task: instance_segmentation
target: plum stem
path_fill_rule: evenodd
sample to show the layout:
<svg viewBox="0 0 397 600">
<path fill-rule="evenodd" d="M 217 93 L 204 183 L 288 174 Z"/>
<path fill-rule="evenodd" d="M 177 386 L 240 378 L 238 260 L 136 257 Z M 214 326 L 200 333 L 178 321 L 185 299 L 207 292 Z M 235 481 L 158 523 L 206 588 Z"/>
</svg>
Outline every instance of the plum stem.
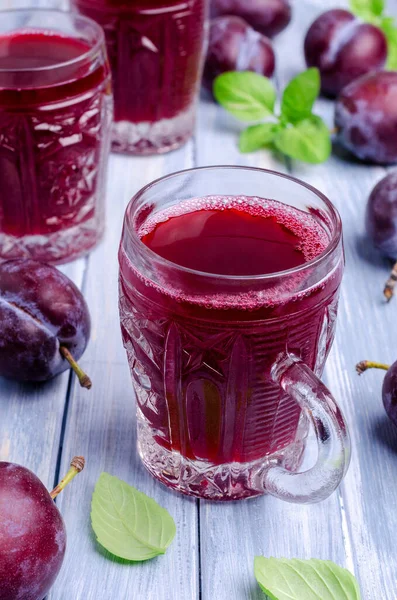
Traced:
<svg viewBox="0 0 397 600">
<path fill-rule="evenodd" d="M 339 129 L 340 128 L 335 127 L 333 129 L 332 127 L 329 131 L 331 136 L 332 135 L 336 135 L 338 133 Z"/>
<path fill-rule="evenodd" d="M 51 498 L 54 500 L 65 487 L 73 480 L 75 476 L 83 470 L 85 465 L 85 461 L 84 457 L 80 456 L 75 456 L 71 462 L 69 470 L 66 475 L 61 481 L 53 490 L 50 494 Z"/>
<path fill-rule="evenodd" d="M 394 294 L 394 290 L 397 283 L 397 261 L 394 265 L 389 278 L 386 283 L 384 290 L 384 294 L 388 302 L 391 300 Z"/>
<path fill-rule="evenodd" d="M 69 350 L 64 346 L 60 346 L 60 351 L 62 355 L 69 363 L 79 380 L 80 386 L 90 390 L 92 386 L 91 380 L 88 376 L 81 368 L 75 360 Z"/>
<path fill-rule="evenodd" d="M 383 363 L 368 361 L 360 361 L 356 366 L 356 370 L 359 375 L 363 374 L 366 370 L 373 368 L 380 369 L 388 371 L 390 367 L 389 365 Z"/>
</svg>

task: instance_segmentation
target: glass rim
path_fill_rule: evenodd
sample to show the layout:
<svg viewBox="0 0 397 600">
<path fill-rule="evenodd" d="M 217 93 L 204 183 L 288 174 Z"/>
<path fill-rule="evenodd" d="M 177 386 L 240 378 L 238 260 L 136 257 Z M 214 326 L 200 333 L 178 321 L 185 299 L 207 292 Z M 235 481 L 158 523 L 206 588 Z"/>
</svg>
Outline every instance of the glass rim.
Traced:
<svg viewBox="0 0 397 600">
<path fill-rule="evenodd" d="M 136 193 L 128 203 L 125 214 L 125 221 L 129 235 L 148 256 L 160 263 L 182 272 L 201 277 L 211 278 L 223 281 L 238 281 L 242 282 L 259 281 L 267 281 L 300 273 L 316 267 L 330 257 L 340 244 L 342 237 L 342 224 L 339 212 L 327 196 L 309 184 L 290 175 L 264 168 L 234 165 L 214 165 L 212 166 L 195 167 L 188 169 L 182 170 L 160 177 L 147 184 Z M 303 264 L 286 270 L 264 274 L 254 275 L 229 275 L 205 272 L 185 267 L 162 257 L 143 243 L 134 227 L 129 227 L 131 216 L 129 212 L 139 200 L 151 189 L 164 182 L 190 173 L 204 171 L 213 171 L 216 170 L 235 170 L 261 173 L 286 179 L 306 189 L 317 196 L 329 209 L 334 230 L 327 246 L 318 256 Z"/>
<path fill-rule="evenodd" d="M 78 21 L 90 25 L 98 37 L 94 44 L 86 51 L 76 57 L 66 61 L 61 61 L 47 66 L 39 67 L 4 68 L 0 67 L 0 73 L 28 73 L 35 72 L 39 73 L 61 68 L 68 67 L 85 60 L 96 54 L 105 43 L 104 33 L 102 27 L 90 18 L 71 11 L 66 11 L 58 9 L 44 8 L 43 7 L 33 8 L 26 7 L 24 8 L 0 10 L 1 17 L 9 15 L 25 14 L 44 14 L 57 16 L 61 15 L 71 17 L 74 22 Z M 33 31 L 50 31 L 59 32 L 54 28 L 47 28 L 39 26 L 32 28 L 27 27 L 26 31 L 32 30 Z M 13 30 L 18 32 L 18 29 Z"/>
</svg>

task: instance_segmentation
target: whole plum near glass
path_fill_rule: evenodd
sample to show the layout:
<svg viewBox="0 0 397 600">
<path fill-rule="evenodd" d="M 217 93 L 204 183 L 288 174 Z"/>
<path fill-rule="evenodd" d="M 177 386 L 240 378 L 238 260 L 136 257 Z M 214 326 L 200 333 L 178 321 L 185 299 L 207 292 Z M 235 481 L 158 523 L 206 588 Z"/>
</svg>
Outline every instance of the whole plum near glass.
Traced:
<svg viewBox="0 0 397 600">
<path fill-rule="evenodd" d="M 356 80 L 343 89 L 337 100 L 335 107 L 335 125 L 339 142 L 359 159 L 379 164 L 392 164 L 397 162 L 397 72 L 389 71 L 384 71 L 376 73 L 371 73 Z"/>
<path fill-rule="evenodd" d="M 215 19 L 210 23 L 209 44 L 203 78 L 204 85 L 211 91 L 214 79 L 222 73 L 230 71 L 252 71 L 270 78 L 273 74 L 275 67 L 275 56 L 270 40 L 250 27 L 245 21 L 238 17 L 228 16 Z"/>
<path fill-rule="evenodd" d="M 397 362 L 394 362 L 391 366 L 381 363 L 369 361 L 362 361 L 355 367 L 359 375 L 372 368 L 386 370 L 387 372 L 384 379 L 382 389 L 382 398 L 385 410 L 391 421 L 397 426 Z"/>
<path fill-rule="evenodd" d="M 333 9 L 322 14 L 314 21 L 307 33 L 304 44 L 306 62 L 309 67 L 318 67 L 321 77 L 321 87 L 323 94 L 334 97 L 347 85 L 359 77 L 373 71 L 379 71 L 386 65 L 388 50 L 386 37 L 380 29 L 373 25 L 361 22 L 349 11 L 342 9 Z"/>
<path fill-rule="evenodd" d="M 90 333 L 90 318 L 87 305 L 81 293 L 72 281 L 54 267 L 31 260 L 18 259 L 0 263 L 0 375 L 20 381 L 45 381 L 59 374 L 72 366 L 84 387 L 90 387 L 91 383 L 75 362 L 81 357 L 86 347 Z"/>
<path fill-rule="evenodd" d="M 387 413 L 392 422 L 397 426 L 397 362 L 395 362 L 388 370 L 385 376 L 382 388 L 382 397 L 384 406 Z"/>
<path fill-rule="evenodd" d="M 268 37 L 272 37 L 283 30 L 289 23 L 291 19 L 291 6 L 289 0 L 211 0 L 211 17 L 215 17 L 229 15 L 241 17 L 253 28 Z"/>
<path fill-rule="evenodd" d="M 372 191 L 367 204 L 365 224 L 367 234 L 377 248 L 386 256 L 397 259 L 397 171 L 393 171 L 381 180 Z"/>
<path fill-rule="evenodd" d="M 397 259 L 397 171 L 393 171 L 381 180 L 375 187 L 371 193 L 367 205 L 365 223 L 367 235 L 372 241 L 375 247 L 379 249 L 384 255 L 395 260 Z M 388 301 L 392 298 L 397 281 L 397 263 L 396 263 L 383 291 Z"/>
<path fill-rule="evenodd" d="M 64 480 L 50 494 L 37 476 L 25 467 L 7 462 L 0 462 L 0 600 L 42 600 L 53 584 L 62 566 L 66 547 L 66 529 L 61 515 L 53 500 L 74 476 L 84 468 L 84 459 L 76 456 L 72 461 L 70 470 Z"/>
</svg>

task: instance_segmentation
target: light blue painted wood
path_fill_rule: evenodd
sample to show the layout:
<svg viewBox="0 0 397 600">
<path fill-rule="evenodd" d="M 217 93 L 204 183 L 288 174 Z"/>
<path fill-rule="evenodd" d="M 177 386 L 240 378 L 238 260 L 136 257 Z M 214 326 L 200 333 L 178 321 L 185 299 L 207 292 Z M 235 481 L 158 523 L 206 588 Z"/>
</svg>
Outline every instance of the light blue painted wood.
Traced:
<svg viewBox="0 0 397 600">
<path fill-rule="evenodd" d="M 167 156 L 145 159 L 112 156 L 110 164 L 111 177 L 108 188 L 108 227 L 104 243 L 90 256 L 88 270 L 86 294 L 93 322 L 92 343 L 85 355 L 86 367 L 94 382 L 89 396 L 79 387 L 74 387 L 70 401 L 62 459 L 62 472 L 66 470 L 72 454 L 83 454 L 87 460 L 87 469 L 66 493 L 59 497 L 59 505 L 69 530 L 69 542 L 65 564 L 60 576 L 49 596 L 50 600 L 86 600 L 113 599 L 194 600 L 199 598 L 198 563 L 197 504 L 194 500 L 182 499 L 154 481 L 143 468 L 136 453 L 135 410 L 131 380 L 121 339 L 117 301 L 117 278 L 118 274 L 117 253 L 123 216 L 127 202 L 143 185 L 166 173 L 191 166 L 193 161 L 193 146 L 190 142 L 185 148 Z M 96 543 L 89 522 L 90 502 L 95 483 L 102 471 L 107 471 L 123 479 L 154 498 L 169 510 L 178 525 L 177 537 L 165 556 L 141 565 L 125 565 L 112 562 Z"/>
<path fill-rule="evenodd" d="M 0 0 L 0 10 L 5 9 L 19 9 L 32 7 L 37 8 L 47 8 L 63 10 L 67 10 L 69 4 L 69 0 Z"/>
<path fill-rule="evenodd" d="M 397 431 L 385 415 L 381 399 L 382 373 L 370 372 L 359 378 L 355 372 L 355 364 L 365 358 L 373 358 L 392 363 L 397 358 L 393 340 L 396 334 L 395 302 L 387 305 L 383 299 L 382 290 L 391 265 L 374 251 L 364 234 L 364 217 L 367 199 L 375 183 L 386 174 L 384 169 L 346 161 L 335 154 L 326 164 L 313 168 L 299 164 L 293 164 L 293 173 L 323 191 L 339 209 L 343 221 L 346 256 L 346 271 L 342 289 L 337 334 L 333 350 L 327 364 L 325 380 L 345 411 L 350 426 L 353 448 L 351 467 L 338 495 L 345 510 L 345 548 L 347 562 L 359 578 L 364 599 L 386 598 L 392 600 L 397 599 L 397 556 L 395 550 L 395 533 L 397 529 L 396 497 L 397 467 L 396 457 Z M 291 53 L 289 47 L 280 40 L 280 58 L 287 67 L 281 71 L 285 80 L 305 67 L 300 52 Z M 317 12 L 310 3 L 304 2 L 305 8 L 296 13 L 294 26 L 298 32 L 305 31 Z M 333 126 L 333 102 L 323 100 L 318 103 L 318 111 Z M 397 18 L 397 3 L 388 2 L 389 11 Z"/>
<path fill-rule="evenodd" d="M 160 486 L 141 467 L 135 449 L 135 424 L 131 382 L 120 338 L 117 308 L 117 249 L 124 208 L 131 195 L 147 182 L 163 174 L 196 164 L 247 164 L 285 171 L 287 167 L 265 151 L 252 155 L 240 155 L 236 145 L 239 124 L 207 100 L 201 106 L 197 139 L 181 150 L 164 157 L 137 159 L 115 156 L 111 158 L 108 191 L 108 229 L 106 239 L 87 261 L 83 259 L 62 269 L 84 288 L 93 318 L 93 336 L 82 362 L 93 378 L 94 387 L 90 394 L 73 384 L 69 404 L 65 406 L 68 374 L 45 386 L 28 387 L 0 380 L 0 459 L 22 463 L 36 471 L 50 488 L 53 482 L 65 407 L 67 414 L 61 469 L 62 474 L 73 454 L 85 453 L 88 468 L 58 500 L 69 534 L 67 557 L 58 580 L 49 596 L 49 600 L 259 600 L 263 597 L 253 578 L 253 558 L 255 554 L 329 558 L 353 570 L 359 578 L 364 600 L 397 599 L 395 536 L 397 528 L 397 465 L 396 461 L 397 431 L 386 419 L 381 402 L 381 373 L 368 373 L 359 380 L 354 371 L 355 362 L 365 357 L 392 362 L 395 358 L 394 341 L 397 331 L 395 316 L 396 304 L 384 305 L 381 291 L 390 264 L 374 253 L 363 238 L 363 217 L 366 199 L 373 184 L 385 174 L 382 168 L 363 166 L 333 158 L 324 166 L 309 167 L 294 163 L 291 172 L 324 191 L 341 211 L 344 226 L 347 264 L 342 293 L 337 338 L 326 369 L 326 381 L 345 410 L 352 432 L 353 458 L 350 471 L 339 492 L 320 505 L 302 507 L 285 504 L 269 497 L 227 505 L 199 503 L 180 497 Z M 123 565 L 110 561 L 96 544 L 88 522 L 90 500 L 95 481 L 103 469 L 119 476 L 148 493 L 169 509 L 177 521 L 178 535 L 166 555 L 144 565 Z M 317 13 L 330 7 L 328 0 L 294 0 L 294 23 L 277 39 L 278 79 L 281 83 L 303 68 L 301 49 L 304 32 Z M 317 110 L 332 124 L 332 102 L 320 101 Z M 2 7 L 28 5 L 28 0 L 0 0 Z M 389 6 L 397 17 L 397 0 L 389 1 Z M 343 0 L 334 0 L 331 5 L 347 6 Z M 199 561 L 198 525 L 200 529 L 201 556 Z M 199 587 L 199 563 L 201 567 L 201 595 Z M 48 0 L 34 0 L 44 6 Z"/>
</svg>

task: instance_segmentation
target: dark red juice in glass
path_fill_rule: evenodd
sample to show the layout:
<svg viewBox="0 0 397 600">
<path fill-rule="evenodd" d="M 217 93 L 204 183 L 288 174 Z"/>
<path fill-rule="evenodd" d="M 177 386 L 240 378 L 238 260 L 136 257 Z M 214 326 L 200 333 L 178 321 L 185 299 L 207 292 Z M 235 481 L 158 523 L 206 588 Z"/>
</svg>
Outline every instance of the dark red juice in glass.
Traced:
<svg viewBox="0 0 397 600">
<path fill-rule="evenodd" d="M 0 27 L 0 258 L 32 257 L 47 262 L 65 262 L 89 251 L 101 238 L 104 228 L 104 190 L 112 106 L 109 71 L 100 27 L 86 19 L 52 11 L 12 11 L 3 13 L 7 32 Z"/>
<path fill-rule="evenodd" d="M 113 126 L 113 150 L 137 154 L 150 154 L 164 152 L 178 147 L 192 135 L 194 125 L 197 94 L 200 82 L 204 48 L 205 34 L 206 0 L 72 0 L 79 11 L 95 20 L 104 28 L 112 72 L 115 103 L 115 122 Z"/>
<path fill-rule="evenodd" d="M 279 356 L 288 351 L 320 376 L 333 339 L 339 288 L 343 267 L 342 252 L 333 268 L 318 280 L 315 267 L 308 268 L 329 246 L 329 235 L 317 211 L 305 212 L 277 201 L 253 197 L 227 195 L 188 199 L 159 211 L 150 203 L 138 211 L 133 226 L 127 211 L 120 253 L 120 304 L 122 331 L 136 392 L 138 408 L 138 446 L 144 464 L 160 480 L 183 492 L 213 499 L 235 499 L 264 492 L 260 478 L 267 460 L 277 462 L 295 470 L 300 462 L 308 423 L 298 403 L 275 382 L 273 370 Z M 136 228 L 135 246 L 128 234 L 129 225 Z"/>
</svg>

